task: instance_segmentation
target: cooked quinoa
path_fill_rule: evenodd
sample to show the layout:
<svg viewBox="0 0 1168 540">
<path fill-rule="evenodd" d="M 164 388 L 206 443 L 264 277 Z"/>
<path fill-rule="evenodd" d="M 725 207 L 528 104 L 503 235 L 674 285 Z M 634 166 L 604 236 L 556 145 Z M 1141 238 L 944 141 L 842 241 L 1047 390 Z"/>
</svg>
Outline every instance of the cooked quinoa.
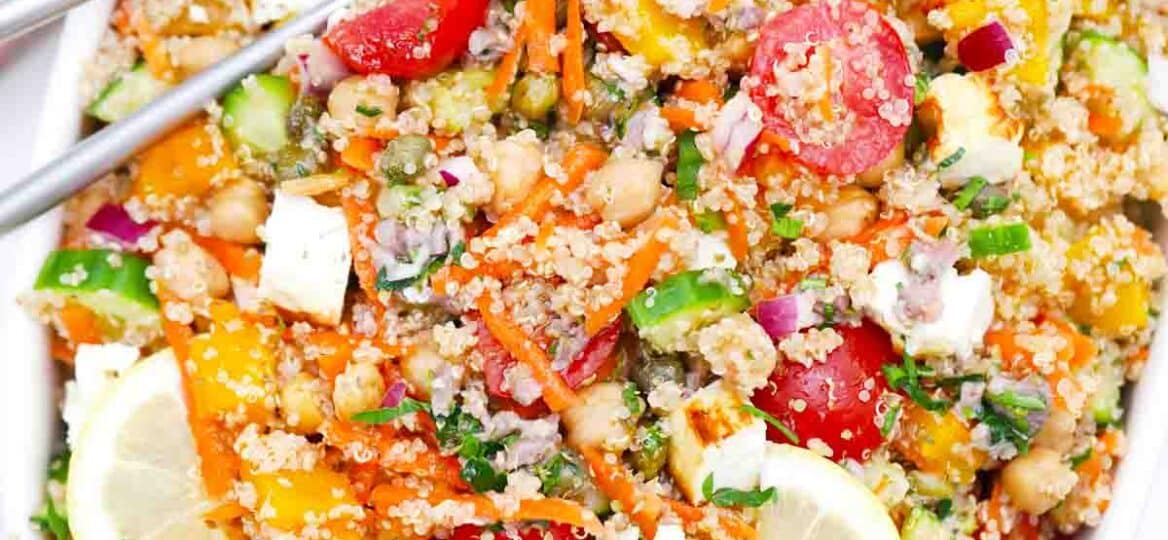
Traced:
<svg viewBox="0 0 1168 540">
<path fill-rule="evenodd" d="M 200 533 L 256 538 L 781 538 L 809 520 L 783 501 L 825 489 L 839 495 L 813 510 L 834 520 L 833 538 L 1058 538 L 1100 524 L 1125 447 L 1123 394 L 1147 363 L 1165 257 L 1149 230 L 1168 209 L 1167 14 L 1148 3 L 946 0 L 935 2 L 612 0 L 391 0 L 360 3 L 334 17 L 323 35 L 297 37 L 271 71 L 247 77 L 219 102 L 68 202 L 61 250 L 50 256 L 25 304 L 55 330 L 52 354 L 78 376 L 65 387 L 70 449 L 83 452 L 96 400 L 160 352 L 174 356 L 190 413 L 170 429 L 192 431 L 200 495 L 214 510 L 193 521 Z M 231 0 L 122 0 L 86 89 L 92 115 L 113 122 L 296 10 L 299 3 Z M 63 539 L 66 479 L 54 473 L 39 526 Z M 787 453 L 798 452 L 809 468 L 790 469 Z M 115 532 L 73 530 L 79 538 Z"/>
</svg>

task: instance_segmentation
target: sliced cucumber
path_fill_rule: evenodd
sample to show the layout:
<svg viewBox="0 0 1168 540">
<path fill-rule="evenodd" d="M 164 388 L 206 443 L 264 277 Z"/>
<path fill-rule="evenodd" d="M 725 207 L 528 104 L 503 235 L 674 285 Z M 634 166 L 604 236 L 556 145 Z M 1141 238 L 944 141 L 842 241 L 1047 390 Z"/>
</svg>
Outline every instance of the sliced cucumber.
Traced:
<svg viewBox="0 0 1168 540">
<path fill-rule="evenodd" d="M 745 310 L 750 304 L 747 294 L 748 288 L 741 277 L 731 271 L 712 269 L 700 271 L 688 271 L 671 276 L 660 283 L 641 292 L 632 300 L 626 309 L 641 337 L 657 348 L 663 350 L 675 350 L 689 332 L 731 314 Z"/>
<path fill-rule="evenodd" d="M 144 62 L 139 62 L 128 72 L 108 84 L 89 107 L 86 112 L 96 118 L 108 123 L 116 122 L 130 115 L 168 90 L 169 84 L 154 78 Z"/>
<path fill-rule="evenodd" d="M 1113 359 L 1100 362 L 1098 369 L 1099 382 L 1096 391 L 1091 397 L 1089 405 L 1093 416 L 1097 424 L 1106 425 L 1118 423 L 1121 419 L 1123 412 L 1121 405 L 1122 393 L 1122 388 L 1125 381 L 1123 367 L 1120 362 Z"/>
<path fill-rule="evenodd" d="M 290 140 L 288 126 L 289 113 L 295 101 L 297 92 L 288 78 L 269 74 L 256 74 L 246 78 L 227 93 L 223 100 L 222 128 L 235 147 L 247 147 L 257 153 L 273 153 L 283 148 Z"/>
<path fill-rule="evenodd" d="M 1088 30 L 1081 33 L 1071 46 L 1068 56 L 1068 68 L 1087 77 L 1090 83 L 1082 97 L 1093 112 L 1121 122 L 1117 130 L 1102 136 L 1108 139 L 1124 139 L 1133 133 L 1153 111 L 1146 95 L 1145 80 L 1148 70 L 1146 62 L 1138 52 L 1122 41 L 1095 31 Z"/>
<path fill-rule="evenodd" d="M 954 537 L 944 529 L 936 514 L 923 507 L 914 507 L 901 527 L 901 540 L 948 540 Z"/>
<path fill-rule="evenodd" d="M 49 254 L 38 275 L 34 289 L 54 293 L 73 300 L 87 307 L 97 315 L 141 326 L 157 323 L 159 315 L 159 301 L 151 290 L 146 273 L 149 262 L 135 255 L 100 249 L 88 250 L 59 250 Z"/>
</svg>

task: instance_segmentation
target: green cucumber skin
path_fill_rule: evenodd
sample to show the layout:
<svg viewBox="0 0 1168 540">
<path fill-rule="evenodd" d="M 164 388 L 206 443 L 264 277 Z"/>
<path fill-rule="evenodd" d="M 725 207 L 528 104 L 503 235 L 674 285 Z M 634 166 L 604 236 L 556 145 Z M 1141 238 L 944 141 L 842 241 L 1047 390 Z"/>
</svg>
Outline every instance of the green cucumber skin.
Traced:
<svg viewBox="0 0 1168 540">
<path fill-rule="evenodd" d="M 901 529 L 901 540 L 944 540 L 953 537 L 944 530 L 936 514 L 924 508 L 914 507 Z"/>
<path fill-rule="evenodd" d="M 223 99 L 222 128 L 235 147 L 247 147 L 261 153 L 274 153 L 287 145 L 290 139 L 287 126 L 287 120 L 297 93 L 290 80 L 286 77 L 267 74 L 256 74 L 245 79 L 230 90 Z"/>
<path fill-rule="evenodd" d="M 170 85 L 154 78 L 144 62 L 139 62 L 128 72 L 108 84 L 86 110 L 88 114 L 106 123 L 116 122 L 132 114 L 168 90 Z"/>
<path fill-rule="evenodd" d="M 1100 378 L 1099 385 L 1089 402 L 1089 408 L 1097 424 L 1108 425 L 1114 424 L 1120 421 L 1123 412 L 1121 407 L 1122 389 L 1125 380 L 1122 366 L 1117 362 L 1113 360 L 1104 362 L 1100 367 Z"/>
<path fill-rule="evenodd" d="M 1088 77 L 1093 84 L 1110 89 L 1115 109 L 1111 114 L 1132 119 L 1129 126 L 1127 121 L 1124 128 L 1116 139 L 1121 140 L 1138 131 L 1144 120 L 1154 116 L 1154 111 L 1148 101 L 1144 85 L 1148 70 L 1146 61 L 1137 51 L 1127 44 L 1113 37 L 1090 30 L 1082 32 L 1070 50 L 1070 64 Z"/>
<path fill-rule="evenodd" d="M 659 347 L 666 348 L 689 331 L 728 315 L 746 310 L 750 305 L 745 282 L 734 272 L 712 270 L 708 271 L 687 271 L 672 275 L 660 283 L 641 292 L 626 306 L 626 312 L 643 337 Z"/>
<path fill-rule="evenodd" d="M 34 290 L 51 292 L 72 298 L 101 315 L 127 320 L 137 317 L 156 316 L 159 310 L 158 299 L 151 290 L 146 270 L 150 265 L 149 261 L 134 255 L 101 249 L 87 250 L 58 250 L 49 255 L 38 274 Z M 62 283 L 61 278 L 74 272 L 79 266 L 85 270 L 86 278 L 76 285 Z M 110 264 L 111 259 L 121 258 L 120 265 L 116 267 Z"/>
</svg>

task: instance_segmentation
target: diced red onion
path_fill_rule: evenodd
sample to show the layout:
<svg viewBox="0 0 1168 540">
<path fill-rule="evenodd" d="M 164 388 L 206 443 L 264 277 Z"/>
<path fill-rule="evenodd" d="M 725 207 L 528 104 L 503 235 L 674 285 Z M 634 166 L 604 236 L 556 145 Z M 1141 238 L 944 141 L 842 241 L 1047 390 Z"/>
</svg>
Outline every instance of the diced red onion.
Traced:
<svg viewBox="0 0 1168 540">
<path fill-rule="evenodd" d="M 714 123 L 712 134 L 714 149 L 723 161 L 733 170 L 737 169 L 745 156 L 748 147 L 756 139 L 763 129 L 761 110 L 751 101 L 746 92 L 740 92 L 723 106 Z"/>
<path fill-rule="evenodd" d="M 381 403 L 381 407 L 389 408 L 398 406 L 406 395 L 407 386 L 404 382 L 399 380 L 394 382 L 386 391 Z"/>
<path fill-rule="evenodd" d="M 481 173 L 471 158 L 467 156 L 459 156 L 443 160 L 438 167 L 438 172 L 448 187 L 453 187 Z"/>
<path fill-rule="evenodd" d="M 756 317 L 758 322 L 773 340 L 777 341 L 799 330 L 800 306 L 799 294 L 791 294 L 760 302 L 757 306 Z"/>
<path fill-rule="evenodd" d="M 460 179 L 452 173 L 448 171 L 444 170 L 439 170 L 439 173 L 443 179 L 447 187 L 453 187 L 459 185 Z"/>
<path fill-rule="evenodd" d="M 306 52 L 297 55 L 297 62 L 300 68 L 300 89 L 301 93 L 313 92 L 319 94 L 325 94 L 333 88 L 337 82 L 349 76 L 351 72 L 340 59 L 326 46 L 319 40 L 314 40 Z"/>
<path fill-rule="evenodd" d="M 1008 54 L 1014 47 L 1010 37 L 1004 26 L 999 21 L 992 21 L 967 35 L 959 41 L 957 50 L 959 59 L 964 66 L 971 71 L 981 71 L 993 68 L 1006 62 Z"/>
<path fill-rule="evenodd" d="M 104 204 L 86 223 L 86 227 L 91 230 L 105 235 L 128 245 L 134 245 L 139 239 L 150 231 L 156 224 L 151 221 L 140 223 L 136 222 L 121 205 L 111 204 Z"/>
</svg>

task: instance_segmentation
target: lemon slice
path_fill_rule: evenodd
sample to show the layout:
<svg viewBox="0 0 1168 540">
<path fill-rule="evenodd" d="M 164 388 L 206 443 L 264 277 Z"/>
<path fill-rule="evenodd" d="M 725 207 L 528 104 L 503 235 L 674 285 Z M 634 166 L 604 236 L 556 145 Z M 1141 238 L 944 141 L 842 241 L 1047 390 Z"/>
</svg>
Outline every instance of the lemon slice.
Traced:
<svg viewBox="0 0 1168 540">
<path fill-rule="evenodd" d="M 97 399 L 74 444 L 67 486 L 67 509 L 73 536 L 78 540 L 144 540 L 221 538 L 222 534 L 204 523 L 202 515 L 215 506 L 204 493 L 194 439 L 188 425 L 180 373 L 173 353 L 167 350 L 147 358 L 129 369 Z"/>
<path fill-rule="evenodd" d="M 899 534 L 886 509 L 871 491 L 837 464 L 810 451 L 789 445 L 769 444 L 760 477 L 761 489 L 773 487 L 777 490 L 777 499 L 760 509 L 758 532 L 761 540 L 898 540 Z"/>
</svg>

